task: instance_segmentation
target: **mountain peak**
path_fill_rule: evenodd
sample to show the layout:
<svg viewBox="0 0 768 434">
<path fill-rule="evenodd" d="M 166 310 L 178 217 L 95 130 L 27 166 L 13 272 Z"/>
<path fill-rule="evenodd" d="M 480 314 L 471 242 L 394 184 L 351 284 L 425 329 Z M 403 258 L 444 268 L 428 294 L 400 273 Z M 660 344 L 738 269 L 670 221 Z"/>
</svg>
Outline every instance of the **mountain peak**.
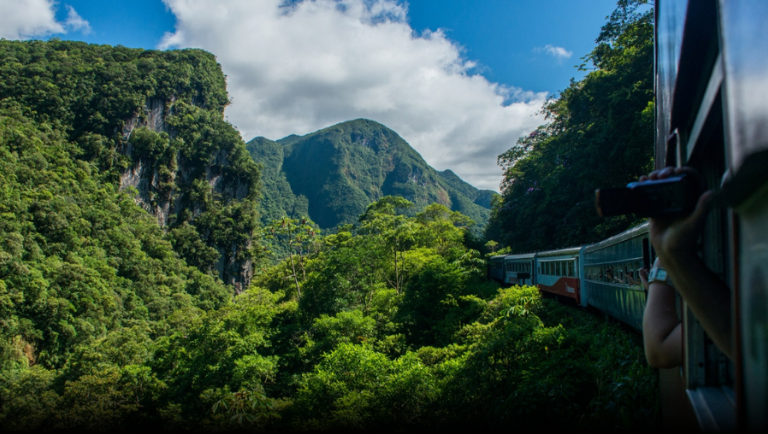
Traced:
<svg viewBox="0 0 768 434">
<path fill-rule="evenodd" d="M 275 195 L 268 192 L 270 188 L 282 191 L 281 195 L 306 200 L 308 216 L 324 229 L 356 221 L 370 203 L 388 195 L 399 196 L 409 200 L 415 204 L 415 212 L 433 203 L 439 203 L 453 210 L 462 212 L 484 227 L 489 215 L 490 199 L 486 200 L 487 192 L 482 192 L 462 180 L 450 170 L 439 172 L 427 164 L 418 152 L 393 130 L 378 122 L 367 119 L 356 119 L 337 124 L 303 136 L 290 135 L 271 145 L 260 139 L 249 142 L 248 147 L 255 160 L 264 164 L 264 198 Z M 274 213 L 262 212 L 264 222 L 290 214 L 289 209 L 275 209 Z M 263 203 L 262 210 L 269 208 L 270 204 Z M 293 211 L 301 211 L 303 207 L 294 207 Z"/>
</svg>

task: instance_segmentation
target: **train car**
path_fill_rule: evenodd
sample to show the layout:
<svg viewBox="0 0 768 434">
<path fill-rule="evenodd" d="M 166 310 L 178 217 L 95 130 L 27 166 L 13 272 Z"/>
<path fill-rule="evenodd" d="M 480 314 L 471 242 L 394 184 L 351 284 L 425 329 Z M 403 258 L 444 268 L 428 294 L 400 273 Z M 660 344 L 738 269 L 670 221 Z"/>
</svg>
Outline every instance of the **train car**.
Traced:
<svg viewBox="0 0 768 434">
<path fill-rule="evenodd" d="M 503 283 L 505 278 L 504 267 L 504 255 L 498 255 L 490 258 L 488 265 L 488 277 L 495 280 Z"/>
<path fill-rule="evenodd" d="M 651 264 L 651 252 L 648 234 L 648 222 L 601 242 L 584 247 L 581 257 L 582 270 L 581 289 L 581 305 L 598 309 L 640 331 L 642 327 L 642 319 L 646 301 L 646 294 L 639 277 L 639 270 Z"/>
<path fill-rule="evenodd" d="M 554 295 L 558 298 L 572 299 L 577 303 L 581 303 L 580 298 L 580 274 L 579 257 L 582 247 L 573 247 L 571 248 L 542 252 L 535 255 L 536 275 L 536 286 L 543 292 Z"/>
<path fill-rule="evenodd" d="M 525 253 L 527 254 L 509 255 L 505 256 L 504 260 L 505 268 L 505 278 L 504 283 L 510 285 L 531 285 L 535 284 L 534 261 L 535 261 L 536 253 Z"/>
<path fill-rule="evenodd" d="M 715 200 L 722 205 L 708 217 L 701 239 L 701 258 L 717 277 L 729 285 L 731 306 L 720 306 L 731 318 L 732 358 L 726 357 L 712 342 L 687 304 L 682 302 L 681 315 L 684 339 L 684 363 L 682 368 L 662 372 L 662 390 L 671 390 L 679 383 L 682 391 L 676 394 L 685 404 L 672 409 L 667 405 L 676 401 L 667 399 L 662 411 L 670 429 L 688 413 L 702 431 L 764 431 L 768 425 L 768 273 L 768 157 L 768 35 L 764 28 L 768 20 L 768 1 L 762 0 L 655 0 L 656 168 L 690 166 L 698 170 L 710 188 L 720 188 Z"/>
</svg>

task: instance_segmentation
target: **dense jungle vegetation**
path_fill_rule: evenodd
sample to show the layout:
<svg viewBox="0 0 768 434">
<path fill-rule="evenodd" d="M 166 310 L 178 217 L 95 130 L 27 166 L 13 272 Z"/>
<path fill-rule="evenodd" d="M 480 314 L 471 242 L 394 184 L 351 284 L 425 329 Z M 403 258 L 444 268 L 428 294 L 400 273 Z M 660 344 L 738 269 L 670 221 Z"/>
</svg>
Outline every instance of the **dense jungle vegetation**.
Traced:
<svg viewBox="0 0 768 434">
<path fill-rule="evenodd" d="M 592 243 L 612 236 L 638 223 L 638 219 L 623 217 L 603 219 L 596 214 L 594 193 L 597 188 L 627 185 L 653 169 L 654 118 L 653 79 L 653 11 L 637 12 L 647 0 L 620 0 L 617 8 L 601 31 L 595 49 L 584 58 L 583 69 L 592 68 L 584 79 L 576 81 L 545 105 L 542 111 L 548 122 L 522 139 L 497 159 L 504 171 L 500 197 L 494 204 L 486 236 L 514 252 L 537 251 Z"/>
<path fill-rule="evenodd" d="M 360 209 L 353 222 L 325 235 L 309 218 L 277 218 L 258 226 L 260 170 L 236 130 L 222 118 L 227 99 L 224 77 L 212 54 L 194 50 L 160 52 L 55 41 L 0 42 L 0 426 L 5 432 L 49 430 L 132 431 L 137 429 L 198 431 L 252 429 L 282 431 L 489 428 L 647 429 L 657 427 L 658 387 L 655 373 L 646 364 L 638 336 L 580 310 L 545 299 L 532 287 L 501 288 L 485 279 L 485 262 L 471 233 L 473 220 L 440 204 L 415 204 L 401 197 L 385 196 Z M 616 41 L 645 21 L 624 14 L 614 30 Z M 277 265 L 267 259 L 262 243 L 281 247 Z M 161 101 L 163 125 L 153 124 L 153 101 Z M 145 181 L 126 186 L 125 178 L 132 173 Z M 543 141 L 530 149 L 529 157 L 547 149 Z M 609 51 L 624 49 L 613 41 Z"/>
</svg>

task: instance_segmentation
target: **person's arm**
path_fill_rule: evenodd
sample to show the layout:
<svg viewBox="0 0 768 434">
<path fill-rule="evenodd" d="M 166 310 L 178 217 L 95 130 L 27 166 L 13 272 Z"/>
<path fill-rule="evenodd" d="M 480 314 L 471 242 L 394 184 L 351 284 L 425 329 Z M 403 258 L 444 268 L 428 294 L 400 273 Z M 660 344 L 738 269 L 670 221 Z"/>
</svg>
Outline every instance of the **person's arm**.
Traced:
<svg viewBox="0 0 768 434">
<path fill-rule="evenodd" d="M 675 289 L 664 283 L 655 282 L 648 285 L 648 271 L 643 269 L 639 272 L 642 285 L 649 291 L 643 318 L 643 337 L 646 357 L 650 366 L 658 368 L 669 368 L 680 366 L 683 360 L 682 349 L 682 331 L 681 324 L 676 311 Z"/>
<path fill-rule="evenodd" d="M 718 348 L 732 359 L 730 291 L 726 284 L 711 271 L 696 253 L 696 243 L 711 207 L 712 192 L 708 191 L 702 195 L 693 213 L 689 216 L 679 219 L 650 219 L 650 237 L 658 255 L 669 273 L 676 288 L 704 329 Z M 659 179 L 686 172 L 695 174 L 694 170 L 687 168 L 667 168 L 642 177 L 640 181 Z"/>
<path fill-rule="evenodd" d="M 675 285 L 685 301 L 706 332 L 720 350 L 730 358 L 733 358 L 733 354 L 731 334 L 731 320 L 730 316 L 731 304 L 729 288 L 707 267 L 698 255 L 681 252 L 676 254 L 666 254 L 663 259 Z"/>
</svg>

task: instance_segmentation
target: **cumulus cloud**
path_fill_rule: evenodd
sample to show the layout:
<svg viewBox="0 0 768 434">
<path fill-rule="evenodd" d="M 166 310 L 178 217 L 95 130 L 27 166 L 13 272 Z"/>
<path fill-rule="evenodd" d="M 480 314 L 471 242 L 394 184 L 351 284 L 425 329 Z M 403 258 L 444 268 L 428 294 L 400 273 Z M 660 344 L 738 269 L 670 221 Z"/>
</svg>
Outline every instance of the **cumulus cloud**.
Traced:
<svg viewBox="0 0 768 434">
<path fill-rule="evenodd" d="M 433 166 L 441 170 L 449 168 L 469 182 L 481 188 L 498 189 L 501 173 L 495 162 L 497 155 L 512 146 L 519 137 L 542 123 L 543 119 L 535 116 L 547 95 L 490 82 L 474 70 L 476 64 L 462 57 L 461 50 L 438 30 L 416 35 L 407 22 L 407 6 L 394 0 L 261 0 L 257 2 L 246 0 L 163 0 L 177 18 L 176 31 L 166 34 L 158 48 L 199 47 L 215 54 L 228 77 L 228 88 L 233 101 L 226 114 L 247 140 L 260 135 L 275 139 L 294 133 L 302 135 L 345 120 L 367 118 L 380 122 L 398 132 Z"/>
<path fill-rule="evenodd" d="M 549 44 L 543 47 L 538 47 L 534 48 L 534 52 L 543 52 L 548 54 L 559 60 L 569 59 L 573 53 L 569 51 L 562 47 L 559 47 Z"/>
<path fill-rule="evenodd" d="M 60 33 L 65 33 L 70 30 L 80 30 L 87 34 L 90 30 L 90 24 L 78 15 L 74 8 L 67 4 L 68 16 L 64 23 L 58 22 L 55 17 L 56 7 L 56 0 L 0 0 L 0 38 L 11 39 L 26 39 Z"/>
</svg>

